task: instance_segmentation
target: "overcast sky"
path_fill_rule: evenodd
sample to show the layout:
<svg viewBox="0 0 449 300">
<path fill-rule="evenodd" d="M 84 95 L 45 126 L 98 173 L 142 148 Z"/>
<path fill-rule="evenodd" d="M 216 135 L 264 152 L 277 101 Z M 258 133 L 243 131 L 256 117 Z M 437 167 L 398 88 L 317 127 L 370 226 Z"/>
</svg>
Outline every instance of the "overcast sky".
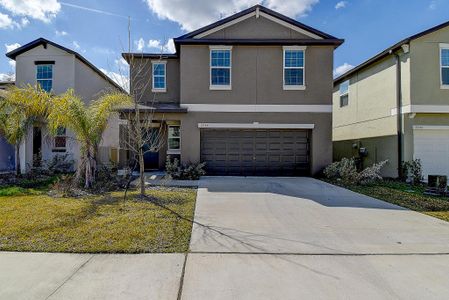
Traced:
<svg viewBox="0 0 449 300">
<path fill-rule="evenodd" d="M 131 16 L 132 47 L 134 51 L 154 52 L 159 53 L 162 47 L 166 53 L 174 51 L 171 39 L 253 5 L 259 3 L 327 33 L 346 40 L 345 44 L 335 52 L 335 72 L 340 73 L 360 63 L 393 44 L 406 37 L 449 20 L 449 0 L 349 0 L 345 1 L 327 0 L 228 0 L 224 1 L 206 0 L 71 0 L 0 0 L 0 46 L 4 53 L 38 38 L 43 37 L 77 51 L 109 75 L 122 82 L 120 78 L 126 68 L 120 53 L 128 50 L 128 16 Z M 14 63 L 2 55 L 0 59 L 0 81 L 6 74 L 14 72 Z"/>
</svg>

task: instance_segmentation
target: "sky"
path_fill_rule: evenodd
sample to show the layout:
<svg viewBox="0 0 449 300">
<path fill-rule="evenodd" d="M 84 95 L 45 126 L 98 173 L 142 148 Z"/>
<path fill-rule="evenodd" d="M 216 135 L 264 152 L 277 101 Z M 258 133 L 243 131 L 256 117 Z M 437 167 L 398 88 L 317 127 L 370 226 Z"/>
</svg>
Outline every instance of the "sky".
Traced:
<svg viewBox="0 0 449 300">
<path fill-rule="evenodd" d="M 126 84 L 127 66 L 120 54 L 128 51 L 128 17 L 131 17 L 131 50 L 136 52 L 169 53 L 175 50 L 171 39 L 244 9 L 258 3 L 266 6 L 301 22 L 339 38 L 345 39 L 345 43 L 335 51 L 334 68 L 334 75 L 338 75 L 359 64 L 402 39 L 442 23 L 449 21 L 449 0 L 263 0 L 228 0 L 224 1 L 208 0 L 91 0 L 0 0 L 0 53 L 5 53 L 40 37 L 48 39 L 78 52 L 122 85 Z M 0 81 L 14 75 L 14 62 L 1 54 L 0 59 Z"/>
</svg>

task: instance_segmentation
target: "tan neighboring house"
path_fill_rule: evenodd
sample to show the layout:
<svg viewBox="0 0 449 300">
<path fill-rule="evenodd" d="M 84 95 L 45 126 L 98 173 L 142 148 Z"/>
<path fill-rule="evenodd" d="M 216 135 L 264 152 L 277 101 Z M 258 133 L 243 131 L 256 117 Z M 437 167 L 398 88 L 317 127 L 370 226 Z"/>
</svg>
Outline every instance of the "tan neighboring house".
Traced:
<svg viewBox="0 0 449 300">
<path fill-rule="evenodd" d="M 142 97 L 156 112 L 155 126 L 167 127 L 167 145 L 158 152 L 148 157 L 145 163 L 147 168 L 163 168 L 168 155 L 180 158 L 183 163 L 204 161 L 209 175 L 309 175 L 316 174 L 332 161 L 332 96 L 333 80 L 332 76 L 334 51 L 343 41 L 261 6 L 257 5 L 239 13 L 174 39 L 176 54 L 165 55 L 142 53 L 124 53 L 123 57 L 131 64 L 131 91 Z M 149 80 L 147 85 L 137 84 Z"/>
<path fill-rule="evenodd" d="M 389 163 L 384 170 L 384 176 L 395 177 L 399 176 L 399 167 L 402 161 L 421 159 L 425 178 L 432 174 L 449 176 L 449 21 L 403 40 L 334 80 L 333 109 L 333 131 L 334 159 L 339 160 L 343 157 L 359 157 L 365 166 L 387 159 Z"/>
<path fill-rule="evenodd" d="M 87 103 L 97 98 L 104 92 L 123 89 L 78 53 L 46 39 L 40 38 L 6 54 L 7 57 L 16 61 L 16 86 L 20 87 L 29 84 L 34 85 L 38 84 L 47 91 L 56 94 L 60 94 L 71 88 Z M 20 148 L 20 165 L 23 173 L 30 170 L 36 157 L 40 157 L 44 161 L 52 160 L 56 155 L 66 155 L 68 160 L 72 160 L 76 163 L 79 159 L 79 146 L 71 132 L 62 129 L 59 136 L 50 139 L 46 133 L 44 124 L 35 124 Z M 103 140 L 100 146 L 100 160 L 107 162 L 111 159 L 117 159 L 119 133 L 118 128 L 118 116 L 110 120 L 109 125 L 103 136 Z"/>
</svg>

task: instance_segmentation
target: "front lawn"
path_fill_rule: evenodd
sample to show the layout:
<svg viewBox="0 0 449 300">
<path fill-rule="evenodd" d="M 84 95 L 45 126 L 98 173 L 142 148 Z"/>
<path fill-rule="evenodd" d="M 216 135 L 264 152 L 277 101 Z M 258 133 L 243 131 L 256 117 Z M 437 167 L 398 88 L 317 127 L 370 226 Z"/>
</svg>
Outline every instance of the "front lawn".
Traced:
<svg viewBox="0 0 449 300">
<path fill-rule="evenodd" d="M 366 186 L 358 185 L 346 185 L 339 181 L 328 181 L 333 184 L 338 185 L 359 193 L 363 194 L 388 202 L 413 210 L 447 221 L 449 221 L 449 198 L 426 195 L 423 194 L 425 188 L 421 186 L 411 186 L 405 183 L 396 181 L 386 181 Z"/>
<path fill-rule="evenodd" d="M 47 195 L 45 191 L 33 190 L 18 187 L 3 188 L 0 197 L 0 250 L 7 251 L 65 252 L 88 253 L 131 253 L 154 252 L 187 252 L 191 233 L 192 223 L 182 218 L 193 219 L 196 194 L 195 189 L 161 188 L 153 188 L 148 191 L 149 198 L 156 199 L 158 205 L 148 200 L 141 200 L 136 197 L 136 192 L 131 192 L 127 200 L 123 200 L 123 192 L 115 192 L 100 196 L 92 196 L 81 198 L 53 198 Z"/>
</svg>

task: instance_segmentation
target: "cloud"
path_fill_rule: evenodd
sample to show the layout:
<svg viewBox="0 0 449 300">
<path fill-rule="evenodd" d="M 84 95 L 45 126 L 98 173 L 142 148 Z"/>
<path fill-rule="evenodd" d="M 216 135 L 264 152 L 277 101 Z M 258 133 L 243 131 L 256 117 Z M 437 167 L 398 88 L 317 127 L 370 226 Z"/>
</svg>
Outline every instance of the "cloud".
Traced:
<svg viewBox="0 0 449 300">
<path fill-rule="evenodd" d="M 16 61 L 14 60 L 9 60 L 8 62 L 10 66 L 14 71 L 16 66 Z"/>
<path fill-rule="evenodd" d="M 73 41 L 72 44 L 75 49 L 75 50 L 79 50 L 81 47 L 77 41 Z"/>
<path fill-rule="evenodd" d="M 143 51 L 143 50 L 145 46 L 145 42 L 143 38 L 140 38 L 140 39 L 134 42 L 137 48 L 137 51 Z"/>
<path fill-rule="evenodd" d="M 56 30 L 55 32 L 56 36 L 66 36 L 69 34 L 65 31 L 60 31 Z"/>
<path fill-rule="evenodd" d="M 347 1 L 342 1 L 338 2 L 335 6 L 335 9 L 341 9 L 346 7 L 348 3 Z"/>
<path fill-rule="evenodd" d="M 130 88 L 129 87 L 129 77 L 124 74 L 119 73 L 111 71 L 105 70 L 107 69 L 100 68 L 100 70 L 114 81 L 120 86 L 124 89 L 129 92 Z"/>
<path fill-rule="evenodd" d="M 30 22 L 28 18 L 24 17 L 22 19 L 21 17 L 20 23 L 21 27 L 27 27 L 25 26 L 29 25 Z"/>
<path fill-rule="evenodd" d="M 8 74 L 4 73 L 0 73 L 0 81 L 14 81 L 15 79 L 15 74 L 9 73 Z"/>
<path fill-rule="evenodd" d="M 9 15 L 4 14 L 0 13 L 0 29 L 10 29 L 14 28 L 15 25 L 16 27 L 16 22 L 13 21 L 9 16 Z"/>
<path fill-rule="evenodd" d="M 18 43 L 15 43 L 11 44 L 5 44 L 6 52 L 7 53 L 12 51 L 20 47 L 21 45 Z"/>
<path fill-rule="evenodd" d="M 345 63 L 342 65 L 337 67 L 334 71 L 334 78 L 338 77 L 342 75 L 350 70 L 354 68 L 354 66 L 350 64 L 346 63 Z"/>
<path fill-rule="evenodd" d="M 437 1 L 431 1 L 429 5 L 429 9 L 431 10 L 435 10 L 437 7 Z"/>
<path fill-rule="evenodd" d="M 156 49 L 160 52 L 165 53 L 173 53 L 176 51 L 173 40 L 174 39 L 170 39 L 166 42 L 168 43 L 163 44 L 161 40 L 149 40 L 147 47 L 151 49 Z"/>
<path fill-rule="evenodd" d="M 16 16 L 28 17 L 48 23 L 58 14 L 61 8 L 61 4 L 56 0 L 0 0 L 0 6 L 7 10 Z"/>
<path fill-rule="evenodd" d="M 218 20 L 256 4 L 261 3 L 261 0 L 233 0 L 223 1 L 197 0 L 182 1 L 176 0 L 146 0 L 149 7 L 160 19 L 167 19 L 178 23 L 185 30 L 190 31 Z M 293 18 L 306 15 L 319 0 L 263 0 L 262 4 L 274 10 Z"/>
</svg>

